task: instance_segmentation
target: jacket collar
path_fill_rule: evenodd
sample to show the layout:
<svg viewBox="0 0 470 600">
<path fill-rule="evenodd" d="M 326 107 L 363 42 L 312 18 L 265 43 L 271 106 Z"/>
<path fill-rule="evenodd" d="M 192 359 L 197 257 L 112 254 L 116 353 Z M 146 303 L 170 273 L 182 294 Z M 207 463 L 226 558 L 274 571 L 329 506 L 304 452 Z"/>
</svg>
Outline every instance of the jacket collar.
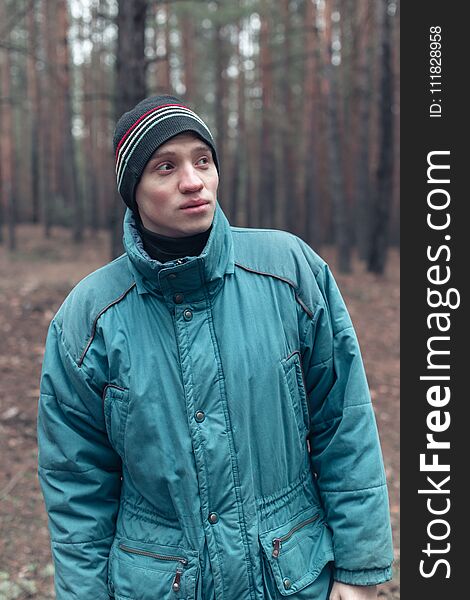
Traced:
<svg viewBox="0 0 470 600">
<path fill-rule="evenodd" d="M 188 299 L 195 301 L 203 299 L 207 294 L 212 295 L 216 293 L 223 282 L 224 275 L 234 273 L 234 261 L 232 235 L 229 223 L 219 204 L 217 202 L 212 228 L 207 243 L 200 255 L 196 257 L 189 257 L 164 263 L 151 259 L 145 250 L 139 233 L 136 227 L 134 213 L 128 208 L 124 218 L 124 245 L 129 261 L 129 265 L 136 282 L 137 289 L 140 294 L 148 292 L 156 292 L 164 295 L 169 300 L 173 299 L 176 293 L 184 293 Z"/>
</svg>

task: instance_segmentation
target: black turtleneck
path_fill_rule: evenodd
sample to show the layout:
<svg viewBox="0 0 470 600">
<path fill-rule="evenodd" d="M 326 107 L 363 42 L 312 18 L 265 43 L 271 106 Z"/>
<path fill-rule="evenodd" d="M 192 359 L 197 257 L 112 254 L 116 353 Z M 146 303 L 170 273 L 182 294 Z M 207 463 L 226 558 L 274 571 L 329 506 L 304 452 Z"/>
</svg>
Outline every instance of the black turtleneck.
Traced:
<svg viewBox="0 0 470 600">
<path fill-rule="evenodd" d="M 163 263 L 169 261 L 189 256 L 198 256 L 202 251 L 206 244 L 211 231 L 212 225 L 205 231 L 195 235 L 177 238 L 164 236 L 151 231 L 144 227 L 139 216 L 136 219 L 136 225 L 142 239 L 143 245 L 145 250 L 151 258 Z"/>
</svg>

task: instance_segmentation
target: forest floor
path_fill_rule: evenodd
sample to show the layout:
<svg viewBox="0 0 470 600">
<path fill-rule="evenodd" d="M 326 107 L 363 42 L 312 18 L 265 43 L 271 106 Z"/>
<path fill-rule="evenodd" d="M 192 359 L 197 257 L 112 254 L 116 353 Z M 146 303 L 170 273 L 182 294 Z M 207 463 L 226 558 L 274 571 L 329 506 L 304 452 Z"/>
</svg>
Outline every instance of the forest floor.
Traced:
<svg viewBox="0 0 470 600">
<path fill-rule="evenodd" d="M 108 261 L 108 239 L 104 233 L 87 237 L 82 245 L 76 246 L 71 242 L 69 232 L 55 227 L 51 240 L 45 240 L 38 227 L 25 225 L 18 228 L 18 251 L 12 254 L 0 246 L 0 334 L 2 341 L 0 352 L 0 444 L 1 448 L 0 479 L 0 600 L 54 599 L 52 588 L 53 567 L 51 560 L 46 516 L 37 479 L 36 415 L 40 371 L 47 328 L 51 318 L 72 286 L 85 275 Z M 334 252 L 325 248 L 321 254 L 331 265 L 346 301 L 361 345 L 379 429 L 389 485 L 390 501 L 395 550 L 394 579 L 380 587 L 379 598 L 399 599 L 400 548 L 399 529 L 399 254 L 392 250 L 385 277 L 378 278 L 366 272 L 362 264 L 355 260 L 353 275 L 339 275 L 335 270 Z"/>
</svg>

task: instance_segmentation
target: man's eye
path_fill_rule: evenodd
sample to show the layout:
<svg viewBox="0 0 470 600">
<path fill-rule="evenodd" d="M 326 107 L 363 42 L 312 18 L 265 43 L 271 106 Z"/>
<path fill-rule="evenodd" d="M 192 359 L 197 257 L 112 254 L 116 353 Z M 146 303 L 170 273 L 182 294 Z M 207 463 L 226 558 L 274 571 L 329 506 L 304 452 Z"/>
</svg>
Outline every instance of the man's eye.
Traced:
<svg viewBox="0 0 470 600">
<path fill-rule="evenodd" d="M 202 157 L 198 160 L 197 164 L 207 165 L 210 162 L 208 157 L 204 156 L 206 157 Z"/>
<path fill-rule="evenodd" d="M 172 166 L 170 163 L 165 163 L 158 165 L 158 166 L 156 170 L 161 171 L 167 171 L 171 170 Z"/>
</svg>

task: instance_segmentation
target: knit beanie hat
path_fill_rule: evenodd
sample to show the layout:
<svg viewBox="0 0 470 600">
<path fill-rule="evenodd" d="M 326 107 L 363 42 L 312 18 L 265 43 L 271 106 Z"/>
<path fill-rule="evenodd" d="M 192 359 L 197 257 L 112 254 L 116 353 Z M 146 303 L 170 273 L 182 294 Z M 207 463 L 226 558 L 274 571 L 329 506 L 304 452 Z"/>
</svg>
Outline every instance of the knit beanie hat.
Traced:
<svg viewBox="0 0 470 600">
<path fill-rule="evenodd" d="M 120 193 L 126 204 L 133 210 L 138 209 L 135 200 L 135 189 L 150 158 L 158 147 L 179 133 L 190 131 L 195 132 L 211 149 L 216 168 L 219 169 L 215 144 L 209 128 L 199 116 L 183 104 L 181 100 L 173 96 L 163 95 L 146 98 L 138 103 L 133 109 L 123 114 L 117 122 L 113 139 L 116 164 L 117 186 Z"/>
</svg>

